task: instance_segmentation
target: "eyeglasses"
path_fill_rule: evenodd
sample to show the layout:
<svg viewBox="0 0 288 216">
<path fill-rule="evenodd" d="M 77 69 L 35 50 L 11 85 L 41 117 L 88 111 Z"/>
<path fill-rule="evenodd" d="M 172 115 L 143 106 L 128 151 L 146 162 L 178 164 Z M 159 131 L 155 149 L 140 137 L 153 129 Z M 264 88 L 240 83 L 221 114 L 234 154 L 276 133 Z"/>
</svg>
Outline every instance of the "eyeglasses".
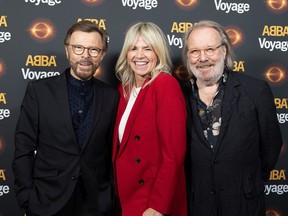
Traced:
<svg viewBox="0 0 288 216">
<path fill-rule="evenodd" d="M 189 55 L 194 58 L 198 58 L 200 55 L 202 50 L 203 52 L 204 50 L 205 55 L 209 56 L 213 56 L 214 55 L 216 50 L 220 48 L 220 47 L 224 45 L 225 44 L 220 44 L 220 45 L 214 48 L 210 48 L 212 47 L 206 49 L 200 50 L 194 49 L 190 51 L 189 50 Z"/>
<path fill-rule="evenodd" d="M 66 44 L 66 45 L 70 45 L 72 47 L 72 51 L 77 55 L 79 55 L 83 54 L 86 49 L 87 49 L 90 56 L 93 57 L 97 57 L 103 49 L 91 47 L 86 47 L 79 45 Z"/>
</svg>

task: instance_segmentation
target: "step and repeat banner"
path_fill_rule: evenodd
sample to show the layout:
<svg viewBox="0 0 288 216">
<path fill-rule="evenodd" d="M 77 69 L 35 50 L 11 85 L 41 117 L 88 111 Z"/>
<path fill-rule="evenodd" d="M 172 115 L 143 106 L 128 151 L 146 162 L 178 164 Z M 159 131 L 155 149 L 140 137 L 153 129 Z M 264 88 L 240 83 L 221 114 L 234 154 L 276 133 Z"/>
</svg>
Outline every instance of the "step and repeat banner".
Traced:
<svg viewBox="0 0 288 216">
<path fill-rule="evenodd" d="M 21 103 L 27 83 L 32 80 L 58 75 L 69 66 L 65 56 L 63 41 L 67 30 L 74 23 L 80 20 L 86 19 L 96 23 L 109 33 L 109 49 L 103 63 L 95 75 L 100 79 L 116 87 L 118 83 L 114 73 L 114 67 L 122 46 L 126 30 L 132 24 L 138 21 L 151 21 L 160 26 L 164 32 L 171 48 L 173 61 L 176 69 L 181 66 L 181 52 L 183 45 L 183 33 L 196 22 L 203 19 L 215 20 L 224 26 L 233 44 L 237 57 L 233 67 L 235 71 L 268 81 L 274 93 L 278 119 L 281 127 L 284 144 L 277 166 L 271 173 L 269 181 L 265 187 L 265 193 L 267 197 L 267 216 L 288 216 L 288 154 L 287 150 L 288 130 L 288 54 L 288 0 L 208 0 L 68 0 L 0 0 L 0 216 L 16 216 L 21 215 L 13 190 L 13 177 L 11 166 L 14 149 L 13 137 Z"/>
</svg>

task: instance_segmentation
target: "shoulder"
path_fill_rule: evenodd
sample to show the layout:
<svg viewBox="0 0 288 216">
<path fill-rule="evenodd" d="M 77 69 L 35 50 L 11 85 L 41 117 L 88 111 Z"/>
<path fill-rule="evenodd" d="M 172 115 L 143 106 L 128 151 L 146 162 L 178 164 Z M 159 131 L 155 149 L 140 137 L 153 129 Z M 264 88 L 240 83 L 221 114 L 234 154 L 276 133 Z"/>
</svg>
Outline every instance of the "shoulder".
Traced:
<svg viewBox="0 0 288 216">
<path fill-rule="evenodd" d="M 228 81 L 228 83 L 238 83 L 246 88 L 252 90 L 250 91 L 255 91 L 259 89 L 259 88 L 263 88 L 263 86 L 268 86 L 268 83 L 265 81 L 239 72 L 229 72 Z"/>
<path fill-rule="evenodd" d="M 95 85 L 105 90 L 115 92 L 113 91 L 117 91 L 116 88 L 109 84 L 104 82 L 105 81 L 100 80 L 96 78 L 92 78 L 94 79 L 94 85 Z"/>
<path fill-rule="evenodd" d="M 244 83 L 249 84 L 254 83 L 258 84 L 262 84 L 266 82 L 266 81 L 259 79 L 243 73 L 239 72 L 229 72 L 229 78 L 227 79 L 231 78 L 236 79 L 240 82 L 244 84 Z"/>
<path fill-rule="evenodd" d="M 107 100 L 109 99 L 113 100 L 114 98 L 118 98 L 119 96 L 119 94 L 116 88 L 111 85 L 104 82 L 98 79 L 94 78 L 93 77 L 94 81 L 94 86 L 99 89 L 99 88 L 102 89 L 102 93 L 103 91 L 104 96 Z"/>
<path fill-rule="evenodd" d="M 176 79 L 177 78 L 174 78 L 171 74 L 163 72 L 161 72 L 155 79 L 152 83 L 151 85 L 160 86 L 166 87 L 168 88 L 172 86 L 179 86 L 179 84 Z"/>
<path fill-rule="evenodd" d="M 266 98 L 272 98 L 273 96 L 272 90 L 269 84 L 264 80 L 263 80 L 246 75 L 242 73 L 236 72 L 231 72 L 228 77 L 227 86 L 229 86 L 236 89 L 240 92 L 244 93 L 255 100 L 256 101 L 260 100 L 263 96 L 264 94 Z"/>
<path fill-rule="evenodd" d="M 154 94 L 163 99 L 167 97 L 176 96 L 178 97 L 179 95 L 183 96 L 180 85 L 179 84 L 175 77 L 174 78 L 171 74 L 165 73 L 160 73 L 151 84 L 151 85 L 147 87 L 151 90 L 150 91 L 156 93 Z"/>
<path fill-rule="evenodd" d="M 61 82 L 62 79 L 64 84 L 65 81 L 66 79 L 65 73 L 62 73 L 62 74 L 50 77 L 40 79 L 29 81 L 27 87 L 31 87 L 33 86 L 35 88 L 39 88 L 52 85 L 56 83 L 57 82 Z"/>
</svg>

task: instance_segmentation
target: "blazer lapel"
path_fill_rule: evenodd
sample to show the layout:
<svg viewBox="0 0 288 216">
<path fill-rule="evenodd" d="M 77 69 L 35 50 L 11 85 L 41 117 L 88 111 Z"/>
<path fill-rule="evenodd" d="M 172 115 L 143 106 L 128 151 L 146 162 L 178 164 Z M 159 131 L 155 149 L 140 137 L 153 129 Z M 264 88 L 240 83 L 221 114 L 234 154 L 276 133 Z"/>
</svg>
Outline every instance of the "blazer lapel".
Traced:
<svg viewBox="0 0 288 216">
<path fill-rule="evenodd" d="M 237 88 L 240 84 L 234 77 L 232 73 L 233 73 L 232 71 L 230 74 L 229 72 L 228 80 L 226 86 L 224 95 L 222 103 L 222 109 L 221 113 L 222 123 L 220 132 L 216 147 L 216 152 L 218 150 L 220 146 L 225 134 L 227 130 L 228 124 L 233 112 L 233 110 L 237 108 L 237 105 L 240 94 Z"/>
<path fill-rule="evenodd" d="M 89 131 L 87 134 L 87 136 L 83 145 L 82 150 L 83 150 L 89 141 L 93 132 L 94 131 L 101 113 L 101 108 L 103 105 L 103 89 L 98 86 L 96 81 L 94 79 L 93 88 L 93 92 L 94 90 L 93 97 L 93 106 L 92 119 L 90 124 Z"/>
<path fill-rule="evenodd" d="M 122 152 L 126 145 L 131 132 L 133 126 L 136 118 L 140 110 L 145 98 L 145 96 L 149 88 L 149 86 L 147 86 L 143 89 L 141 89 L 134 104 L 127 121 L 124 132 L 122 140 L 120 144 L 118 155 L 118 156 L 121 155 Z M 124 112 L 126 107 L 125 107 L 119 120 L 120 121 L 122 116 Z M 126 104 L 127 106 L 127 103 Z"/>
<path fill-rule="evenodd" d="M 75 145 L 79 148 L 79 145 L 78 145 L 76 136 L 74 131 L 69 106 L 70 108 L 68 97 L 68 92 L 66 82 L 67 84 L 66 77 L 66 71 L 65 71 L 60 75 L 58 76 L 54 84 L 55 84 L 55 96 L 59 106 L 59 110 L 61 113 L 61 117 L 63 118 L 63 122 L 66 122 L 66 128 L 75 141 Z"/>
</svg>

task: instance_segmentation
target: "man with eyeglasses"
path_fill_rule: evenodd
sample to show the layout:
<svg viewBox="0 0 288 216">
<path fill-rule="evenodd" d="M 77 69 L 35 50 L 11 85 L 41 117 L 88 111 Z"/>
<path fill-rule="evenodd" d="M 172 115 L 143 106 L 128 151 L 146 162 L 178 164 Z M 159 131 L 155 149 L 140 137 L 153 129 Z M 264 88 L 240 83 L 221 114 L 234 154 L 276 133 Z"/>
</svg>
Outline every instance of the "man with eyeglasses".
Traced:
<svg viewBox="0 0 288 216">
<path fill-rule="evenodd" d="M 94 77 L 95 73 L 102 61 L 108 49 L 108 34 L 94 23 L 87 21 L 81 21 L 76 23 L 68 30 L 64 41 L 66 54 L 70 67 L 60 75 L 41 80 L 33 81 L 29 83 L 23 100 L 15 134 L 15 152 L 12 167 L 15 178 L 15 190 L 17 199 L 27 216 L 111 216 L 114 202 L 112 169 L 111 162 L 111 152 L 114 122 L 118 101 L 118 94 L 115 89 Z"/>
<path fill-rule="evenodd" d="M 189 216 L 238 216 L 242 215 L 265 216 L 264 182 L 268 180 L 270 172 L 276 164 L 282 145 L 282 137 L 277 119 L 273 96 L 270 88 L 266 82 L 232 71 L 233 65 L 233 50 L 228 36 L 222 26 L 213 21 L 205 20 L 194 24 L 187 32 L 185 36 L 185 44 L 183 50 L 183 60 L 187 70 L 178 71 L 175 75 L 181 80 L 182 88 L 186 101 L 188 117 L 187 124 L 187 147 L 186 170 L 187 189 Z"/>
</svg>

